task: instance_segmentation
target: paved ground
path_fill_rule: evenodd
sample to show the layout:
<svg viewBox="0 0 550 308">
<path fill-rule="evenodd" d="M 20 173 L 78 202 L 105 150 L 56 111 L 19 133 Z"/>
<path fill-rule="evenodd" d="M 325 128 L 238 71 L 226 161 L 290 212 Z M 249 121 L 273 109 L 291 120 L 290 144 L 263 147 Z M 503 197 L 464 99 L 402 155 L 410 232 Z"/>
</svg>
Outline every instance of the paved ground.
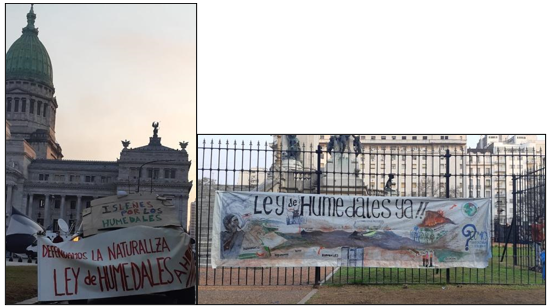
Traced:
<svg viewBox="0 0 550 308">
<path fill-rule="evenodd" d="M 302 302 L 309 304 L 545 304 L 545 286 L 502 286 L 480 285 L 463 286 L 451 285 L 446 286 L 436 285 L 390 286 L 366 286 L 346 285 L 337 287 L 331 286 L 321 286 L 310 299 L 306 297 L 313 290 L 311 286 L 211 286 L 199 288 L 199 304 L 296 304 Z"/>
<path fill-rule="evenodd" d="M 300 301 L 312 290 L 312 286 L 201 286 L 199 289 L 199 304 L 296 304 Z"/>
<path fill-rule="evenodd" d="M 470 286 L 454 285 L 443 286 L 437 285 L 401 286 L 361 286 L 347 285 L 342 287 L 322 286 L 316 294 L 306 304 L 464 304 L 468 305 L 473 304 L 545 304 L 545 286 L 504 286 L 474 285 Z"/>
</svg>

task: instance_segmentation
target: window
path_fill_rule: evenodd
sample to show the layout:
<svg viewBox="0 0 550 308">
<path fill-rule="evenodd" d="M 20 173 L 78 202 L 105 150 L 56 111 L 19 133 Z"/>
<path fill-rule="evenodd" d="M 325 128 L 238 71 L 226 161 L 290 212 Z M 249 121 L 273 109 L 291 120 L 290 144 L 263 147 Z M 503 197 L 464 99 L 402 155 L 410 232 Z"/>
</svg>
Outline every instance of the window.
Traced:
<svg viewBox="0 0 550 308">
<path fill-rule="evenodd" d="M 396 140 L 396 136 L 392 136 L 392 140 Z"/>
<path fill-rule="evenodd" d="M 48 104 L 44 104 L 43 115 L 43 117 L 46 117 L 47 105 Z"/>
<path fill-rule="evenodd" d="M 88 208 L 91 206 L 91 200 L 87 200 L 89 201 L 86 201 L 86 203 L 85 207 Z"/>
<path fill-rule="evenodd" d="M 159 169 L 157 168 L 153 168 L 155 169 L 148 169 L 148 178 L 158 179 L 159 175 Z"/>
<path fill-rule="evenodd" d="M 76 200 L 72 200 L 71 202 L 70 200 L 70 209 L 74 210 L 75 208 L 76 210 Z"/>
<path fill-rule="evenodd" d="M 26 99 L 23 98 L 22 101 L 21 110 L 22 112 L 26 112 Z"/>
<path fill-rule="evenodd" d="M 101 176 L 101 183 L 109 183 L 111 178 L 109 177 Z"/>
<path fill-rule="evenodd" d="M 375 140 L 376 138 L 376 136 L 371 136 L 371 140 Z"/>
<path fill-rule="evenodd" d="M 85 178 L 85 182 L 86 182 L 90 183 L 95 182 L 95 176 L 86 176 Z"/>
<path fill-rule="evenodd" d="M 429 138 L 427 136 L 423 136 L 423 140 L 427 140 Z"/>
<path fill-rule="evenodd" d="M 444 137 L 446 136 L 441 136 L 442 141 L 444 139 L 446 139 Z"/>
<path fill-rule="evenodd" d="M 34 110 L 35 100 L 32 100 L 31 98 L 30 103 L 30 113 L 33 114 L 34 112 Z"/>
<path fill-rule="evenodd" d="M 413 140 L 417 140 L 417 136 L 413 136 L 412 138 Z"/>
<path fill-rule="evenodd" d="M 37 106 L 37 113 L 35 114 L 40 115 L 41 111 L 42 103 L 41 101 L 38 101 Z"/>
<path fill-rule="evenodd" d="M 55 175 L 54 178 L 55 181 L 58 182 L 64 182 L 65 180 L 65 175 Z"/>
<path fill-rule="evenodd" d="M 78 177 L 75 175 L 71 175 L 73 174 L 69 175 L 69 180 L 70 182 L 74 182 L 78 181 Z"/>
<path fill-rule="evenodd" d="M 42 181 L 48 181 L 49 177 L 49 174 L 39 174 L 39 180 Z"/>
<path fill-rule="evenodd" d="M 18 112 L 19 110 L 19 100 L 17 97 L 15 100 L 14 108 L 14 112 Z"/>
<path fill-rule="evenodd" d="M 406 140 L 408 138 L 406 136 L 402 136 L 402 140 Z"/>
<path fill-rule="evenodd" d="M 321 134 L 320 139 L 325 139 L 323 134 L 322 136 Z"/>
<path fill-rule="evenodd" d="M 382 140 L 386 140 L 386 136 L 382 136 L 381 138 Z"/>
<path fill-rule="evenodd" d="M 366 138 L 366 136 L 361 136 L 361 140 L 365 140 Z"/>
<path fill-rule="evenodd" d="M 61 200 L 59 199 L 54 199 L 54 206 L 57 210 L 58 209 L 60 208 Z"/>
<path fill-rule="evenodd" d="M 8 100 L 7 103 L 7 112 L 11 112 L 11 100 L 13 99 L 9 98 L 6 100 Z"/>
<path fill-rule="evenodd" d="M 39 206 L 40 208 L 44 208 L 45 206 L 45 199 L 40 199 L 39 202 Z"/>
</svg>

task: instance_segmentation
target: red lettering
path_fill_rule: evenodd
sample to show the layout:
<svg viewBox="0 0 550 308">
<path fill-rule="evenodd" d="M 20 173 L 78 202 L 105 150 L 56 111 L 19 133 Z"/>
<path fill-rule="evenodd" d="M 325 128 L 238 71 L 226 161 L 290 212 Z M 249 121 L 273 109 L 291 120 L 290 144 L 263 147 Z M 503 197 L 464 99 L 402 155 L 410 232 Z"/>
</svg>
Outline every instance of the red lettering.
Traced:
<svg viewBox="0 0 550 308">
<path fill-rule="evenodd" d="M 97 267 L 98 273 L 97 278 L 98 276 L 98 280 L 100 287 L 100 289 L 103 293 L 104 289 L 104 284 L 105 286 L 106 291 L 108 291 L 110 290 L 110 286 L 108 280 L 108 274 L 106 266 L 102 266 L 104 267 Z M 102 269 L 103 271 L 103 276 L 102 273 Z"/>
<path fill-rule="evenodd" d="M 78 270 L 75 274 L 75 272 L 73 268 L 72 271 L 75 278 L 75 289 L 74 294 L 78 294 L 78 280 L 80 269 L 79 267 Z"/>
<path fill-rule="evenodd" d="M 158 270 L 159 282 L 160 286 L 161 285 L 169 284 L 163 281 L 162 273 L 166 270 L 163 270 L 162 266 L 160 261 L 164 259 L 164 257 L 160 257 L 156 258 Z"/>
<path fill-rule="evenodd" d="M 174 280 L 173 274 L 171 272 L 168 267 L 166 263 L 167 261 L 171 260 L 171 257 L 167 257 L 163 259 L 165 260 L 164 261 L 163 263 L 164 267 L 170 276 L 170 280 L 166 282 L 169 284 L 171 284 Z"/>
<path fill-rule="evenodd" d="M 71 281 L 72 280 L 68 278 L 68 272 L 70 268 L 68 267 L 66 267 L 64 271 L 65 273 L 65 294 L 68 295 L 73 295 L 73 293 L 69 293 L 68 287 L 69 281 Z"/>
<path fill-rule="evenodd" d="M 146 276 L 149 282 L 150 286 L 154 286 L 153 280 L 151 276 L 147 270 L 147 267 L 144 261 L 141 266 L 142 266 L 141 270 L 142 276 L 142 282 L 144 282 Z M 148 261 L 149 263 L 149 260 Z"/>
<path fill-rule="evenodd" d="M 57 283 L 56 270 L 55 268 L 53 273 L 54 281 L 54 288 L 55 296 L 61 296 L 66 294 L 60 293 L 58 293 L 57 288 Z"/>
<path fill-rule="evenodd" d="M 140 290 L 143 285 L 141 278 L 139 266 L 135 263 L 132 262 L 131 264 L 132 272 L 132 277 L 134 284 L 135 291 L 136 290 Z M 138 279 L 136 279 L 136 269 L 138 274 Z"/>
</svg>

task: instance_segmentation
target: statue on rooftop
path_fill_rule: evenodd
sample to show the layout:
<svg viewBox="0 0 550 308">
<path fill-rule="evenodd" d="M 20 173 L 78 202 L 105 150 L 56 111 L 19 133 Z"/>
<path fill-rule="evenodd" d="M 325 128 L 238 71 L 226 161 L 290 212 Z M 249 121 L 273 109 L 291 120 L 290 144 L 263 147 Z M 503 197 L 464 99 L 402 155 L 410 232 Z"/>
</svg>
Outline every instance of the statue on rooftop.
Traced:
<svg viewBox="0 0 550 308">
<path fill-rule="evenodd" d="M 183 151 L 185 150 L 188 144 L 188 142 L 182 141 L 184 142 L 179 142 L 180 146 Z"/>
<path fill-rule="evenodd" d="M 288 145 L 287 155 L 289 158 L 293 158 L 297 160 L 300 160 L 300 143 L 297 137 L 297 135 L 287 135 Z"/>
<path fill-rule="evenodd" d="M 124 148 L 125 149 L 127 149 L 130 144 L 130 141 L 129 141 L 125 139 L 124 141 L 121 141 Z"/>
<path fill-rule="evenodd" d="M 154 121 L 152 124 L 153 129 L 154 128 L 153 132 L 154 132 L 153 138 L 157 138 L 158 136 L 158 129 L 159 123 L 157 122 L 155 123 Z"/>
</svg>

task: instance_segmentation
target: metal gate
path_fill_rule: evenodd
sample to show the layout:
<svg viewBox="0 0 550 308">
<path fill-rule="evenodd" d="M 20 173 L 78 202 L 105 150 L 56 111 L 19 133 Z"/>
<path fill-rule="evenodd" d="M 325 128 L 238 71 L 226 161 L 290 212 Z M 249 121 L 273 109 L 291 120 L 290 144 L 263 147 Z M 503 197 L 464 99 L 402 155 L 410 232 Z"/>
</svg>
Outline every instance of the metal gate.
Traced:
<svg viewBox="0 0 550 308">
<path fill-rule="evenodd" d="M 320 284 L 443 284 L 447 283 L 474 284 L 543 284 L 542 275 L 535 265 L 535 249 L 529 232 L 537 213 L 545 213 L 545 155 L 542 150 L 521 148 L 494 152 L 445 146 L 411 148 L 362 146 L 360 152 L 349 149 L 347 154 L 356 158 L 356 165 L 350 165 L 338 172 L 341 179 L 352 175 L 361 178 L 361 184 L 351 181 L 320 190 L 320 184 L 323 177 L 330 177 L 329 154 L 326 147 L 311 144 L 284 148 L 279 144 L 282 137 L 275 140 L 273 144 L 254 142 L 244 143 L 216 140 L 203 140 L 198 148 L 198 178 L 196 206 L 192 209 L 190 231 L 197 240 L 196 248 L 198 256 L 199 285 L 297 285 Z M 373 268 L 361 268 L 362 261 L 355 258 L 347 260 L 347 266 L 338 267 L 252 268 L 211 268 L 212 216 L 215 190 L 230 191 L 264 191 L 306 193 L 326 193 L 337 192 L 342 195 L 386 195 L 440 197 L 492 198 L 493 203 L 491 216 L 495 219 L 491 232 L 493 257 L 486 269 L 456 268 L 449 269 Z M 296 156 L 300 158 L 300 169 L 291 163 Z"/>
</svg>

